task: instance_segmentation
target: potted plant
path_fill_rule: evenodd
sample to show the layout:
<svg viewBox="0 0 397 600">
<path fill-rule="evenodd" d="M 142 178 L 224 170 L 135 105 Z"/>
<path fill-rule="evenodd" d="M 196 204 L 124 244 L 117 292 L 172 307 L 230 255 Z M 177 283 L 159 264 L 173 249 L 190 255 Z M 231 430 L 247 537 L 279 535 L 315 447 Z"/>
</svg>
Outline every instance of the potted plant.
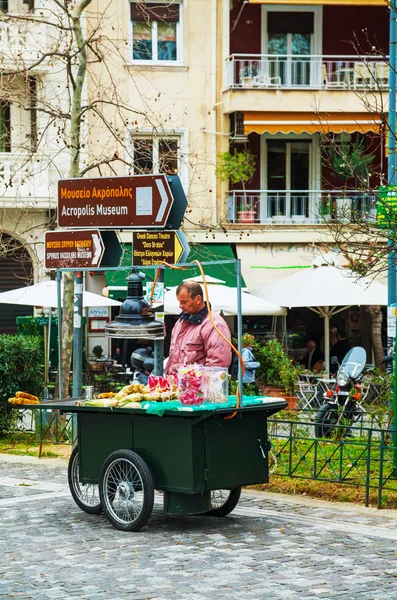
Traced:
<svg viewBox="0 0 397 600">
<path fill-rule="evenodd" d="M 255 356 L 260 363 L 260 367 L 256 371 L 257 384 L 263 394 L 270 396 L 284 397 L 288 403 L 288 409 L 292 410 L 296 409 L 298 399 L 296 395 L 300 368 L 294 365 L 287 355 L 281 343 L 276 339 L 272 339 L 263 344 L 257 343 L 254 349 Z"/>
<path fill-rule="evenodd" d="M 241 69 L 240 74 L 241 81 L 243 87 L 251 87 L 253 78 L 257 77 L 258 73 L 258 68 L 257 64 L 253 63 L 249 64 L 251 65 L 245 67 Z"/>
<path fill-rule="evenodd" d="M 95 358 L 93 359 L 89 359 L 90 366 L 92 370 L 99 371 L 103 370 L 104 368 L 104 360 L 102 359 L 103 353 L 103 349 L 101 345 L 97 345 L 92 348 L 92 354 L 93 354 Z"/>
<path fill-rule="evenodd" d="M 216 170 L 216 174 L 222 181 L 229 181 L 233 184 L 240 183 L 243 189 L 242 200 L 239 204 L 237 210 L 237 218 L 240 223 L 251 223 L 255 221 L 256 213 L 248 199 L 245 187 L 246 183 L 252 179 L 255 173 L 256 167 L 256 161 L 254 156 L 248 151 L 244 150 L 240 152 L 236 150 L 233 154 L 226 152 L 218 154 L 218 158 Z"/>
</svg>

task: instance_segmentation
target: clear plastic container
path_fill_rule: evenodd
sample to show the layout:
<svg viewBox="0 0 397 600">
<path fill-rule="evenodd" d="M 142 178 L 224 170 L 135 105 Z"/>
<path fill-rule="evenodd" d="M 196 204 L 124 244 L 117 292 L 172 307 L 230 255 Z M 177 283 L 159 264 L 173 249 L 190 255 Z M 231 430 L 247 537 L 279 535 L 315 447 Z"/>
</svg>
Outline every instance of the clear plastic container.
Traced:
<svg viewBox="0 0 397 600">
<path fill-rule="evenodd" d="M 228 398 L 229 377 L 227 368 L 219 367 L 202 367 L 203 377 L 202 389 L 205 402 L 216 404 L 221 404 L 227 402 Z"/>
<path fill-rule="evenodd" d="M 202 404 L 204 401 L 203 386 L 203 367 L 199 365 L 187 365 L 178 369 L 178 381 L 179 399 L 181 404 L 194 406 Z"/>
</svg>

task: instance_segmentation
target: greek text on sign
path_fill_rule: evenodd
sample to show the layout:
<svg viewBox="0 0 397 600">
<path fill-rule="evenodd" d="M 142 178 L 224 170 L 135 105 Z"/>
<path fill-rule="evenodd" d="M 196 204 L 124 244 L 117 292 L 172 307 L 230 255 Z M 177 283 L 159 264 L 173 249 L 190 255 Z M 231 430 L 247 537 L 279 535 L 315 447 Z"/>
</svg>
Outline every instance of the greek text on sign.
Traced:
<svg viewBox="0 0 397 600">
<path fill-rule="evenodd" d="M 45 266 L 47 269 L 68 268 L 81 268 L 90 267 L 95 268 L 99 266 L 104 252 L 104 245 L 99 231 L 95 230 L 79 231 L 65 231 L 54 230 L 45 233 Z"/>
<path fill-rule="evenodd" d="M 60 227 L 70 227 L 77 228 L 82 227 L 119 228 L 164 228 L 173 203 L 173 199 L 166 175 L 144 175 L 125 177 L 59 180 L 58 185 L 58 223 Z"/>
<path fill-rule="evenodd" d="M 379 227 L 389 228 L 390 227 L 394 227 L 397 220 L 397 186 L 381 186 L 379 188 L 377 206 L 377 223 Z"/>
<path fill-rule="evenodd" d="M 134 265 L 151 266 L 167 262 L 173 264 L 181 262 L 186 259 L 190 249 L 182 232 L 176 231 L 159 231 L 157 232 L 145 231 L 133 233 L 133 244 L 132 261 Z"/>
</svg>

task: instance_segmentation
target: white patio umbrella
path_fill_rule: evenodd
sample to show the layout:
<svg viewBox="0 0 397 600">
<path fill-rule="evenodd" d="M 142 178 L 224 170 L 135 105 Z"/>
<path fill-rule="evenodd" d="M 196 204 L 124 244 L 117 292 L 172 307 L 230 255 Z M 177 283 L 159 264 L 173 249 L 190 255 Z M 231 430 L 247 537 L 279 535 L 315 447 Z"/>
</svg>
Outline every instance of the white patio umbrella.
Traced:
<svg viewBox="0 0 397 600">
<path fill-rule="evenodd" d="M 329 321 L 331 317 L 351 306 L 387 305 L 387 287 L 377 282 L 358 277 L 355 273 L 350 270 L 334 266 L 328 263 L 332 260 L 328 255 L 322 259 L 317 261 L 309 268 L 289 276 L 272 285 L 267 286 L 252 292 L 256 296 L 289 308 L 298 307 L 306 307 L 324 318 L 324 333 L 325 359 L 327 371 L 329 371 L 330 361 L 329 338 Z"/>
<path fill-rule="evenodd" d="M 0 293 L 0 303 L 7 304 L 14 304 L 38 307 L 53 308 L 58 308 L 57 289 L 57 282 L 45 280 L 33 285 L 15 289 L 6 292 Z M 90 292 L 83 291 L 83 307 L 114 306 L 120 306 L 121 302 Z M 47 391 L 50 344 L 51 326 L 51 310 L 49 316 L 48 330 L 45 329 L 45 357 L 44 368 L 45 396 Z"/>
<path fill-rule="evenodd" d="M 224 315 L 228 316 L 237 314 L 237 289 L 214 282 L 222 281 L 206 276 L 206 280 L 209 294 L 209 301 L 213 310 L 218 311 L 222 311 Z M 286 309 L 274 303 L 260 299 L 245 291 L 242 291 L 242 314 L 253 316 L 280 316 L 286 314 Z M 181 311 L 179 304 L 176 298 L 176 287 L 172 287 L 165 291 L 165 314 L 175 314 L 179 315 Z M 196 281 L 201 284 L 203 283 L 201 275 L 190 279 Z"/>
<path fill-rule="evenodd" d="M 0 293 L 0 303 L 13 304 L 51 308 L 57 308 L 58 304 L 57 295 L 57 285 L 55 281 L 50 281 L 46 280 L 36 284 Z M 110 306 L 120 306 L 121 302 L 91 292 L 83 291 L 83 307 Z"/>
</svg>

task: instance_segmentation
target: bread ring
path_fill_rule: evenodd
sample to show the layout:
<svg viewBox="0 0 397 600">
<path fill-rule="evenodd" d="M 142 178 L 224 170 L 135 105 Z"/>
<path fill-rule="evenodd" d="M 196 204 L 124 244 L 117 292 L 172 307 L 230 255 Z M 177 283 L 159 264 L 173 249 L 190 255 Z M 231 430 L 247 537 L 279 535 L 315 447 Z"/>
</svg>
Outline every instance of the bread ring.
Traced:
<svg viewBox="0 0 397 600">
<path fill-rule="evenodd" d="M 39 402 L 39 398 L 36 396 L 20 391 L 19 391 L 14 395 L 18 398 L 24 398 L 33 401 Z"/>
</svg>

